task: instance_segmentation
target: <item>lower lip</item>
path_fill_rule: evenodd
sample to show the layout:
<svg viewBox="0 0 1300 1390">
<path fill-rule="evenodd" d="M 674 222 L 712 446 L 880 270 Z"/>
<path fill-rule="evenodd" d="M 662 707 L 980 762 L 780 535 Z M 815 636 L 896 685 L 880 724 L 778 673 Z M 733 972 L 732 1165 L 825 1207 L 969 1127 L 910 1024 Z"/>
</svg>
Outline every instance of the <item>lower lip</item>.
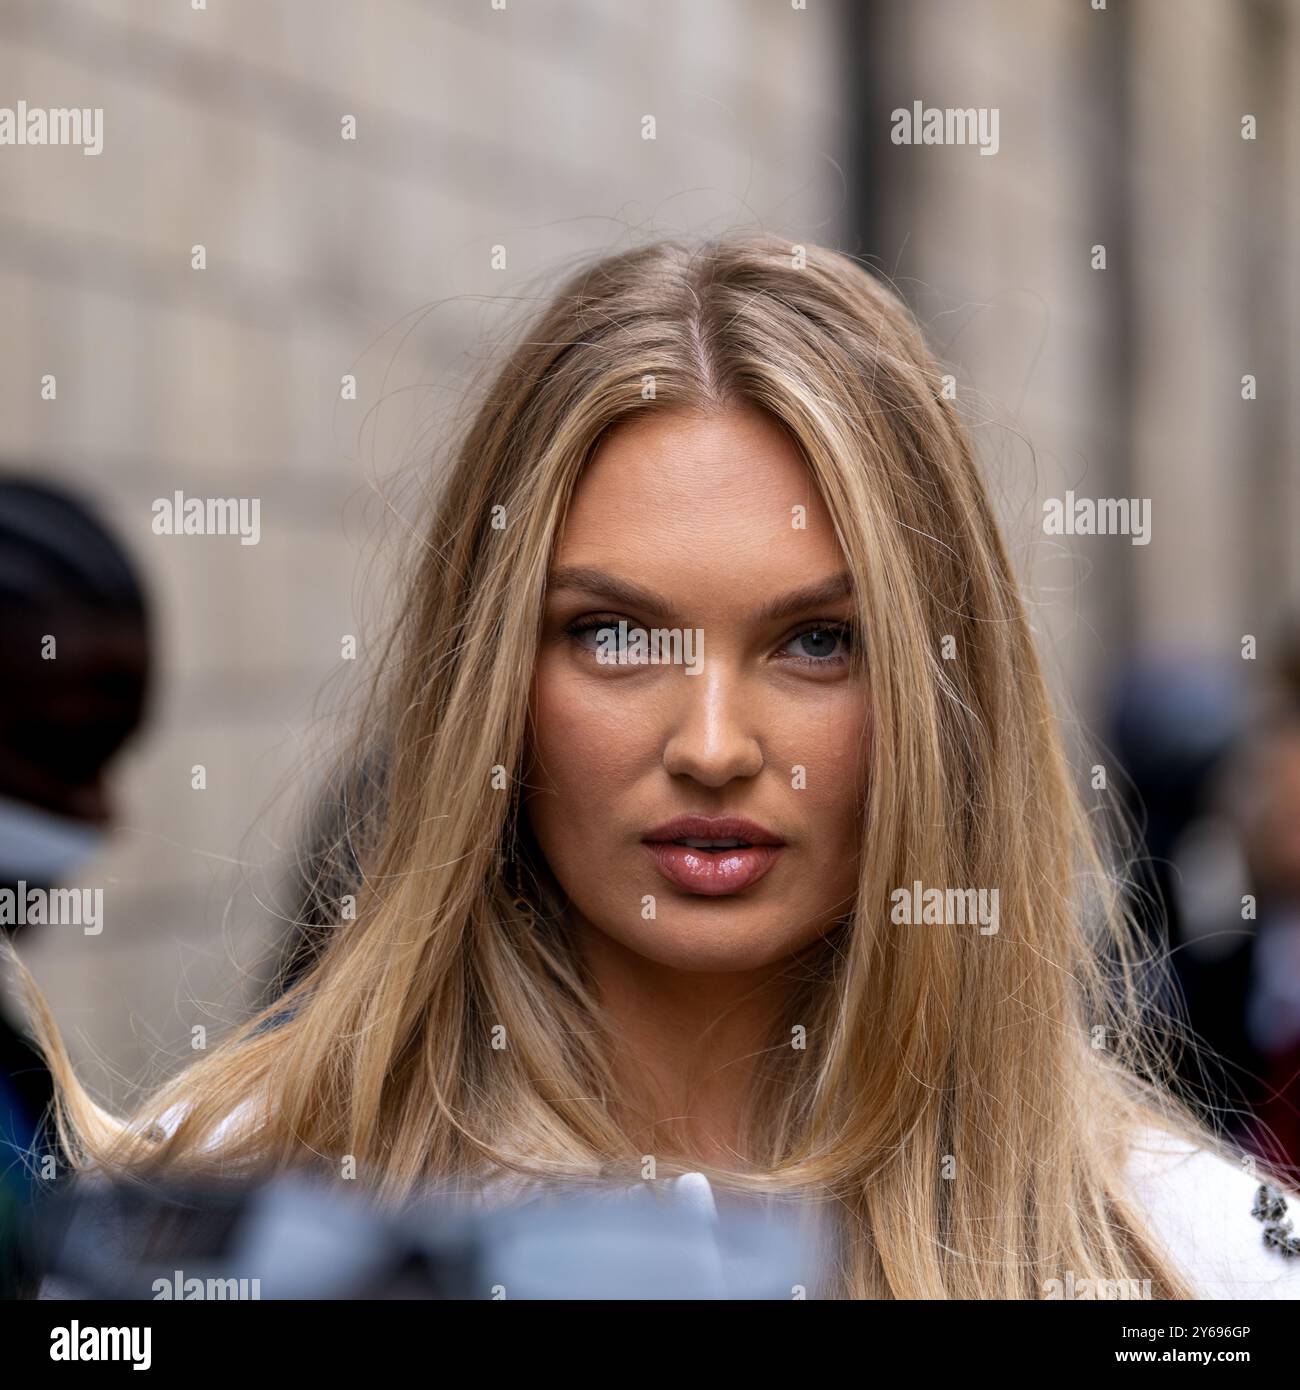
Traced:
<svg viewBox="0 0 1300 1390">
<path fill-rule="evenodd" d="M 688 892 L 708 896 L 719 896 L 739 893 L 759 881 L 772 867 L 784 846 L 754 846 L 716 851 L 708 851 L 669 842 L 643 842 L 659 870 L 671 883 Z"/>
</svg>

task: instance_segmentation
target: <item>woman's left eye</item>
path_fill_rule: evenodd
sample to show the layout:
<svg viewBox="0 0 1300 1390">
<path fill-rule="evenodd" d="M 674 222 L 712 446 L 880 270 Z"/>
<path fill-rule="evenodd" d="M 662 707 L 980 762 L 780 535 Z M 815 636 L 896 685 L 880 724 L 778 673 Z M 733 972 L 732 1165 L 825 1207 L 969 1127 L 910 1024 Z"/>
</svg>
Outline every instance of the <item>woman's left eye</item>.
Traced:
<svg viewBox="0 0 1300 1390">
<path fill-rule="evenodd" d="M 816 665 L 834 664 L 847 658 L 851 642 L 851 630 L 847 625 L 825 624 L 810 627 L 788 639 L 780 650 L 797 660 Z"/>
</svg>

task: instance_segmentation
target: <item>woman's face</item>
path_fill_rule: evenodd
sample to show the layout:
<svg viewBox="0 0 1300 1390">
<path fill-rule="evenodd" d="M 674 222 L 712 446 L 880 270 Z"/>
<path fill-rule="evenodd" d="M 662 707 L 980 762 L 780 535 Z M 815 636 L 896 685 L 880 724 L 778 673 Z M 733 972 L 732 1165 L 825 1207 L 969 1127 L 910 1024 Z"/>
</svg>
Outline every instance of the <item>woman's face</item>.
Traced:
<svg viewBox="0 0 1300 1390">
<path fill-rule="evenodd" d="M 765 413 L 750 407 L 714 417 L 657 412 L 621 425 L 605 439 L 580 481 L 554 558 L 532 697 L 527 816 L 552 872 L 582 921 L 648 960 L 684 970 L 729 971 L 759 968 L 787 956 L 821 936 L 851 905 L 856 890 L 869 715 L 864 679 L 849 670 L 853 609 L 841 553 L 829 515 L 795 446 Z"/>
</svg>

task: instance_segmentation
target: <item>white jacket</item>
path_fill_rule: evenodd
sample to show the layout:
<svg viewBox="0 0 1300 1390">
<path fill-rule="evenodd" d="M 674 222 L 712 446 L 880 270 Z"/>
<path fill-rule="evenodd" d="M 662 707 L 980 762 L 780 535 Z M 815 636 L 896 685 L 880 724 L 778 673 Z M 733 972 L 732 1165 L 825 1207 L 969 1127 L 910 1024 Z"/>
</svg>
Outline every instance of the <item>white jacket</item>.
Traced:
<svg viewBox="0 0 1300 1390">
<path fill-rule="evenodd" d="M 1267 1298 L 1300 1299 L 1300 1255 L 1287 1255 L 1265 1242 L 1265 1223 L 1251 1214 L 1261 1182 L 1250 1172 L 1208 1151 L 1200 1150 L 1163 1131 L 1151 1129 L 1134 1148 L 1128 1167 L 1134 1193 L 1154 1232 L 1193 1281 L 1203 1299 Z M 1283 1191 L 1287 1209 L 1281 1221 L 1294 1223 L 1300 1216 L 1300 1196 Z"/>
</svg>

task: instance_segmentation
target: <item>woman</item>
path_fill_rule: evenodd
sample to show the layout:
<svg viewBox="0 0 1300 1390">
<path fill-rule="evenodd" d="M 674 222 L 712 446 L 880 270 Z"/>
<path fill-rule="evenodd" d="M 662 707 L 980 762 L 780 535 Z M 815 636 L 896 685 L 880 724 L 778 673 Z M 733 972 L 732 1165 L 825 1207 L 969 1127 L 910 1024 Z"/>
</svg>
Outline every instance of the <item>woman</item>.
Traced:
<svg viewBox="0 0 1300 1390">
<path fill-rule="evenodd" d="M 478 1186 L 494 1174 L 547 1177 L 703 1175 L 691 1183 L 818 1199 L 835 1237 L 823 1294 L 856 1297 L 1053 1297 L 1096 1280 L 1150 1281 L 1154 1296 L 1297 1295 L 1300 1264 L 1278 1250 L 1282 1196 L 1250 1214 L 1258 1186 L 1163 1088 L 1162 1044 L 1139 1028 L 1138 950 L 1063 753 L 1014 580 L 958 414 L 907 310 L 846 256 L 750 234 L 693 247 L 658 243 L 587 266 L 564 285 L 485 392 L 448 476 L 348 767 L 362 769 L 339 839 L 356 870 L 338 920 L 286 993 L 121 1124 L 89 1101 L 38 1002 L 42 1041 L 60 1084 L 64 1141 L 88 1163 L 153 1172 L 221 1163 L 354 1165 L 358 1179 L 393 1200 L 429 1183 Z"/>
</svg>

